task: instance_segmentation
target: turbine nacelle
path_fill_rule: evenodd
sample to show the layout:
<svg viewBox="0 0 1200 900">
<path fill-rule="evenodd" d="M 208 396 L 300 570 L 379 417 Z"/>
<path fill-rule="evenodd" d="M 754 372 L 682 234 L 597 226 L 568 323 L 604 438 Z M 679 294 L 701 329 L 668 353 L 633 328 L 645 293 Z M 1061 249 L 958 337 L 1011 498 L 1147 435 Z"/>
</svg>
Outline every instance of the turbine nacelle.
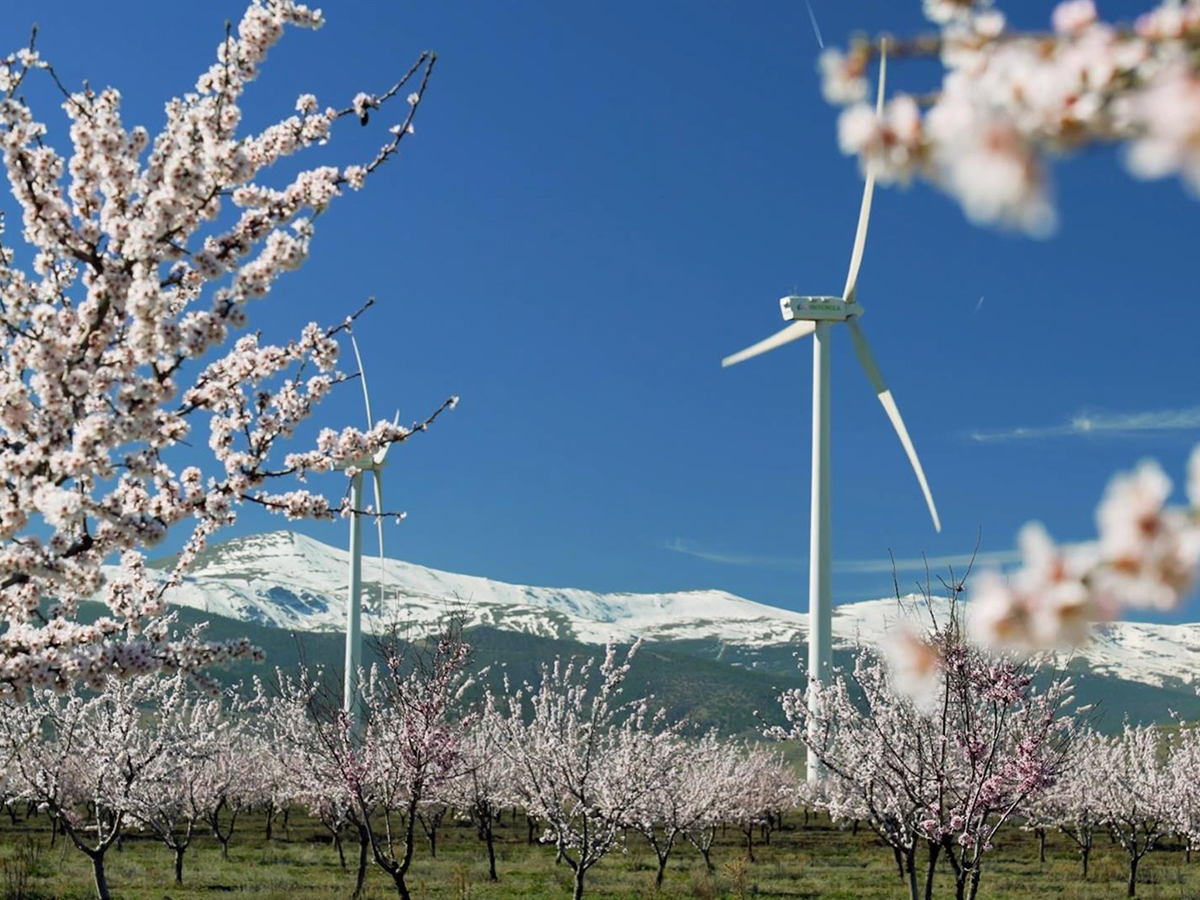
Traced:
<svg viewBox="0 0 1200 900">
<path fill-rule="evenodd" d="M 844 321 L 850 318 L 862 315 L 863 311 L 861 305 L 855 302 L 848 302 L 841 297 L 833 296 L 801 296 L 791 295 L 779 299 L 782 315 L 784 321 Z"/>
</svg>

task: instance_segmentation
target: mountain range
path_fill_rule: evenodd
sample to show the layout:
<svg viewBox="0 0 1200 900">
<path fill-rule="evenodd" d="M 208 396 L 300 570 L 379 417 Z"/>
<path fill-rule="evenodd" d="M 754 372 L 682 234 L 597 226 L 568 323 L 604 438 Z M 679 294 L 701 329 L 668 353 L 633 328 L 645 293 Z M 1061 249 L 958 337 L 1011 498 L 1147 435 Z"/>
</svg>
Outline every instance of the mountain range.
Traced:
<svg viewBox="0 0 1200 900">
<path fill-rule="evenodd" d="M 403 561 L 367 557 L 363 562 L 365 628 L 378 633 L 396 624 L 410 635 L 430 632 L 448 615 L 461 616 L 481 663 L 501 663 L 532 678 L 536 660 L 589 652 L 610 640 L 624 645 L 643 638 L 655 676 L 646 671 L 645 687 L 679 711 L 735 731 L 753 726 L 755 708 L 769 709 L 778 690 L 801 682 L 796 656 L 805 648 L 809 616 L 714 590 L 655 593 L 611 593 L 509 584 L 484 577 L 446 572 Z M 348 552 L 294 532 L 278 531 L 213 544 L 199 555 L 183 584 L 168 595 L 185 621 L 208 620 L 219 633 L 246 633 L 267 646 L 273 662 L 286 663 L 299 654 L 338 662 L 345 617 Z M 1141 721 L 1166 720 L 1170 708 L 1190 716 L 1200 714 L 1193 683 L 1200 668 L 1200 625 L 1116 622 L 1099 629 L 1090 643 L 1057 661 L 1077 674 L 1081 698 L 1102 701 L 1110 725 L 1126 715 Z M 847 662 L 859 646 L 882 647 L 906 619 L 927 613 L 918 596 L 842 604 L 834 609 L 835 661 Z M 682 697 L 662 693 L 666 684 L 684 689 Z M 171 565 L 170 559 L 152 564 L 161 571 Z"/>
</svg>

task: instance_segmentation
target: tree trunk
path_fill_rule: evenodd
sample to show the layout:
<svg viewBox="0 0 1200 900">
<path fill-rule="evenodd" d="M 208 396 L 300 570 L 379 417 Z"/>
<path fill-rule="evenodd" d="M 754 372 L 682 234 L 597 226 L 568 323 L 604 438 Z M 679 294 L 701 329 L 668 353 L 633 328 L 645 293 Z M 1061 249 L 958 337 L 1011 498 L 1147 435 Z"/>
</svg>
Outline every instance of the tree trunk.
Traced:
<svg viewBox="0 0 1200 900">
<path fill-rule="evenodd" d="M 1130 870 L 1127 891 L 1127 896 L 1132 897 L 1136 895 L 1136 883 L 1138 863 L 1138 857 L 1132 856 L 1130 862 Z"/>
<path fill-rule="evenodd" d="M 410 894 L 405 882 L 404 875 L 397 870 L 392 873 L 393 880 L 397 890 L 398 897 L 402 900 L 411 900 Z"/>
<path fill-rule="evenodd" d="M 904 881 L 906 877 L 904 862 L 900 848 L 894 845 L 892 847 L 895 861 L 898 869 L 898 876 L 901 881 Z"/>
<path fill-rule="evenodd" d="M 353 897 L 357 898 L 361 896 L 365 885 L 365 880 L 369 861 L 368 856 L 370 840 L 368 830 L 363 826 L 359 824 L 359 856 L 356 877 L 356 884 Z"/>
<path fill-rule="evenodd" d="M 340 868 L 344 871 L 347 869 L 346 861 L 342 841 L 340 835 L 340 829 L 331 829 L 332 832 L 334 845 L 339 857 Z"/>
<path fill-rule="evenodd" d="M 1083 874 L 1083 878 L 1088 879 L 1089 860 L 1091 847 L 1090 842 L 1081 848 Z"/>
<path fill-rule="evenodd" d="M 932 843 L 928 843 L 928 859 L 925 888 L 925 900 L 933 900 L 933 892 L 937 861 L 940 855 L 941 848 L 940 844 Z"/>
<path fill-rule="evenodd" d="M 910 896 L 910 900 L 920 900 L 918 889 L 916 866 L 916 844 L 905 849 L 904 854 L 904 866 L 907 870 L 907 878 Z M 899 857 L 899 849 L 897 853 Z"/>
<path fill-rule="evenodd" d="M 274 807 L 269 805 L 266 812 L 265 838 L 268 843 L 272 840 L 273 824 L 275 813 Z"/>
<path fill-rule="evenodd" d="M 526 817 L 528 830 L 527 839 L 527 844 L 533 844 L 534 842 L 535 820 L 527 814 Z"/>
<path fill-rule="evenodd" d="M 581 865 L 576 867 L 574 881 L 573 900 L 582 900 L 584 893 L 584 881 L 586 870 Z"/>
<path fill-rule="evenodd" d="M 489 863 L 489 877 L 492 882 L 498 881 L 498 876 L 496 870 L 493 827 L 491 819 L 489 817 L 485 829 L 485 839 L 488 853 Z"/>
<path fill-rule="evenodd" d="M 655 888 L 656 892 L 661 890 L 663 884 L 669 856 L 669 851 L 664 854 L 656 854 L 658 861 L 658 865 L 655 882 Z"/>
<path fill-rule="evenodd" d="M 753 852 L 753 844 L 752 840 L 753 830 L 753 826 L 749 826 L 745 831 L 746 836 L 747 856 L 750 862 L 755 862 L 755 858 Z"/>
<path fill-rule="evenodd" d="M 970 889 L 967 900 L 976 900 L 981 876 L 981 860 L 977 860 L 972 869 L 970 883 Z"/>
<path fill-rule="evenodd" d="M 89 855 L 91 856 L 94 881 L 98 900 L 111 900 L 109 889 L 106 876 L 104 858 L 104 854 L 103 851 Z"/>
<path fill-rule="evenodd" d="M 432 827 L 427 829 L 428 840 L 430 849 L 430 857 L 436 859 L 437 849 L 437 827 Z"/>
<path fill-rule="evenodd" d="M 175 871 L 175 882 L 178 886 L 183 884 L 183 869 L 184 855 L 186 851 L 186 846 L 178 846 L 174 848 L 175 856 L 174 873 Z"/>
</svg>

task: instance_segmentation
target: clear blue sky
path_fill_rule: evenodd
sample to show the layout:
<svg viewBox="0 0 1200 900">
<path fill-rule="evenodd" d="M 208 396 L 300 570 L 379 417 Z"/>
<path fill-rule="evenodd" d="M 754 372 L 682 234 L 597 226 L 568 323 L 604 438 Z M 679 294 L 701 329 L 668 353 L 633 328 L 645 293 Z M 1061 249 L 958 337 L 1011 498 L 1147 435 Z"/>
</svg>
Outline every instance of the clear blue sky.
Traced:
<svg viewBox="0 0 1200 900">
<path fill-rule="evenodd" d="M 381 301 L 359 332 L 377 409 L 416 419 L 456 392 L 462 406 L 390 458 L 388 505 L 409 510 L 410 520 L 387 530 L 390 554 L 441 568 L 527 583 L 638 591 L 716 587 L 776 605 L 805 609 L 811 364 L 807 342 L 724 372 L 718 359 L 781 326 L 776 298 L 788 292 L 837 293 L 843 283 L 861 189 L 856 164 L 836 150 L 835 111 L 819 98 L 816 40 L 803 2 L 389 3 L 327 2 L 328 25 L 320 32 L 291 31 L 275 50 L 246 104 L 252 125 L 289 113 L 299 91 L 342 106 L 360 89 L 380 91 L 425 47 L 441 56 L 414 138 L 365 193 L 346 197 L 320 219 L 310 262 L 250 313 L 267 337 L 283 340 L 312 318 L 332 323 L 374 293 Z M 924 461 L 946 528 L 935 536 L 914 479 L 843 334 L 834 357 L 834 551 L 840 561 L 968 553 L 982 528 L 984 550 L 1008 549 L 1021 522 L 1038 517 L 1064 541 L 1091 536 L 1093 507 L 1111 471 L 1157 456 L 1178 482 L 1198 427 L 1060 434 L 1079 413 L 1117 415 L 1198 408 L 1195 255 L 1200 207 L 1177 182 L 1134 182 L 1114 152 L 1094 152 L 1055 168 L 1062 227 L 1045 242 L 971 227 L 953 202 L 926 187 L 878 192 L 860 288 L 867 329 Z M 121 88 L 127 121 L 158 129 L 166 97 L 192 88 L 240 3 L 47 2 L 10 9 L 0 28 L 6 50 L 22 46 L 36 14 L 40 47 L 67 83 Z M 855 28 L 908 33 L 922 27 L 918 2 L 811 0 L 826 43 L 841 45 Z M 306 158 L 343 164 L 371 155 L 392 120 L 385 114 L 368 130 L 343 122 L 344 136 Z M 889 593 L 891 576 L 851 563 L 834 578 L 838 603 Z M 361 399 L 352 384 L 324 408 L 319 425 L 361 422 Z M 1048 3 L 1002 4 L 1018 25 L 1044 26 Z M 930 87 L 931 66 L 896 64 L 893 85 Z M 235 533 L 287 527 L 283 520 L 245 511 Z M 1046 435 L 982 442 L 971 433 L 1046 428 Z M 321 540 L 345 542 L 342 524 L 301 527 Z M 1106 2 L 1105 16 L 1130 16 L 1144 4 Z"/>
</svg>

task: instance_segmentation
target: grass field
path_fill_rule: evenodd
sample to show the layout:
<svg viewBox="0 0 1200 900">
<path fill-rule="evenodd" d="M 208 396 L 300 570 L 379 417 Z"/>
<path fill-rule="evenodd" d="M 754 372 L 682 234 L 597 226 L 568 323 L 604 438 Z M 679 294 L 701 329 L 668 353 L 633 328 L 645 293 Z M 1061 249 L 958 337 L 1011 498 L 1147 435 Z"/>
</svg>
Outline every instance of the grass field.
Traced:
<svg viewBox="0 0 1200 900">
<path fill-rule="evenodd" d="M 161 900 L 237 895 L 284 900 L 349 897 L 354 872 L 342 872 L 327 833 L 310 821 L 293 819 L 288 835 L 265 841 L 262 819 L 248 817 L 239 823 L 228 861 L 222 859 L 217 841 L 199 835 L 186 857 L 184 886 L 172 884 L 172 853 L 151 839 L 134 835 L 109 853 L 109 879 L 114 897 Z M 739 833 L 730 830 L 713 850 L 717 873 L 708 875 L 697 853 L 688 844 L 676 849 L 661 896 L 715 898 L 905 898 L 889 853 L 864 831 L 856 835 L 831 828 L 824 820 L 805 826 L 795 814 L 784 831 L 772 834 L 770 846 L 755 846 L 755 863 L 747 862 Z M 526 898 L 569 896 L 571 881 L 566 865 L 555 866 L 553 848 L 527 844 L 523 819 L 514 824 L 506 820 L 500 830 L 498 852 L 499 883 L 489 883 L 484 848 L 471 827 L 448 822 L 439 834 L 437 859 L 430 858 L 427 845 L 420 845 L 409 881 L 415 897 L 462 898 Z M 1125 863 L 1119 848 L 1100 838 L 1086 882 L 1065 838 L 1050 836 L 1046 863 L 1038 864 L 1035 839 L 1011 830 L 991 858 L 981 886 L 980 898 L 1117 898 L 1125 895 Z M 6 820 L 0 834 L 0 898 L 40 900 L 93 897 L 87 860 L 62 837 L 53 848 L 44 818 L 13 826 Z M 588 897 L 633 898 L 653 895 L 654 858 L 641 841 L 631 835 L 628 849 L 605 858 L 589 875 Z M 1139 896 L 1147 898 L 1200 898 L 1200 856 L 1189 866 L 1179 848 L 1170 845 L 1144 859 L 1139 878 Z M 368 898 L 395 897 L 386 876 L 375 869 L 368 876 Z M 936 896 L 954 897 L 952 882 L 944 877 Z M 356 844 L 345 847 L 351 866 Z"/>
</svg>

